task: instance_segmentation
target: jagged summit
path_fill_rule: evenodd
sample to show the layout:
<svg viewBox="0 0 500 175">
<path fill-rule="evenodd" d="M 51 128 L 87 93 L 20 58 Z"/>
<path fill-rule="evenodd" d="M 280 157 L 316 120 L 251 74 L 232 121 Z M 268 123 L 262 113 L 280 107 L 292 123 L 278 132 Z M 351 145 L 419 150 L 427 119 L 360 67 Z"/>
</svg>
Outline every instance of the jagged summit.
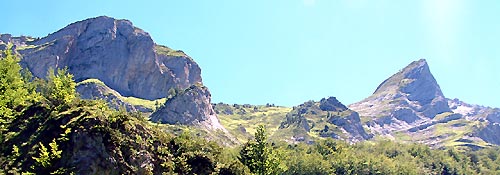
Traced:
<svg viewBox="0 0 500 175">
<path fill-rule="evenodd" d="M 135 32 L 149 38 L 152 43 L 152 40 L 148 33 L 134 26 L 132 22 L 128 20 L 124 19 L 116 19 L 111 17 L 105 16 L 99 16 L 97 17 L 90 18 L 72 23 L 63 28 L 40 39 L 32 42 L 32 44 L 41 44 L 49 42 L 60 38 L 69 35 L 77 36 L 82 34 L 87 33 L 91 34 L 95 32 L 115 34 L 125 33 L 124 28 L 118 28 L 118 25 L 137 30 L 133 32 Z M 108 30 L 108 32 L 105 31 Z"/>
<path fill-rule="evenodd" d="M 380 84 L 374 93 L 374 95 L 379 94 L 384 94 L 394 92 L 400 92 L 408 94 L 408 99 L 412 101 L 417 101 L 423 104 L 427 104 L 431 102 L 434 98 L 439 97 L 443 97 L 443 94 L 437 82 L 434 77 L 431 73 L 428 65 L 425 59 L 421 59 L 413 62 Z"/>
<path fill-rule="evenodd" d="M 369 97 L 360 102 L 351 105 L 348 107 L 358 112 L 362 116 L 366 116 L 374 119 L 375 123 L 370 126 L 395 125 L 384 129 L 399 129 L 413 127 L 414 123 L 422 123 L 430 120 L 438 114 L 446 112 L 451 112 L 447 100 L 444 96 L 437 82 L 431 72 L 426 60 L 421 59 L 413 62 L 392 76 L 381 83 L 373 94 Z"/>
</svg>

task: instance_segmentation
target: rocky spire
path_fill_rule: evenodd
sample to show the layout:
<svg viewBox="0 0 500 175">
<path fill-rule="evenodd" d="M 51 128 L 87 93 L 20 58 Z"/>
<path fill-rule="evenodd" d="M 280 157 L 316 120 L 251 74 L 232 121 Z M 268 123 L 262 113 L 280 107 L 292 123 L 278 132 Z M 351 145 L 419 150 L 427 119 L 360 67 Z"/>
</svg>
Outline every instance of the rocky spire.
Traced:
<svg viewBox="0 0 500 175">
<path fill-rule="evenodd" d="M 446 99 L 443 94 L 437 82 L 433 76 L 425 59 L 421 59 L 413 62 L 380 84 L 372 95 L 360 102 L 350 105 L 349 108 L 359 112 L 361 116 L 369 116 L 376 122 L 370 125 L 382 126 L 382 130 L 384 130 L 384 125 L 397 125 L 385 128 L 388 129 L 413 127 L 413 123 L 417 121 L 424 122 L 433 118 L 438 114 L 445 112 L 451 112 Z"/>
<path fill-rule="evenodd" d="M 428 65 L 425 59 L 421 59 L 412 63 L 380 84 L 374 93 L 374 95 L 380 94 L 384 94 L 390 92 L 401 92 L 408 95 L 408 99 L 411 101 L 418 101 L 421 105 L 428 104 L 435 98 L 440 98 L 444 97 L 442 92 L 437 82 L 434 77 L 431 73 Z"/>
</svg>

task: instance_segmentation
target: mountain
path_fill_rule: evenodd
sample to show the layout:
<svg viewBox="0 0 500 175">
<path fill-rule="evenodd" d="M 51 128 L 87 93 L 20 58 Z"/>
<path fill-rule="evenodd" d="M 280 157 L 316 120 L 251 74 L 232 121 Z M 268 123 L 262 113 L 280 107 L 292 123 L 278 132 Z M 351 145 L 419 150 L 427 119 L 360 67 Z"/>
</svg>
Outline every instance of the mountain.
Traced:
<svg viewBox="0 0 500 175">
<path fill-rule="evenodd" d="M 124 96 L 132 96 L 144 99 L 152 100 L 165 97 L 169 89 L 173 88 L 184 89 L 196 83 L 202 83 L 201 69 L 192 59 L 181 51 L 175 51 L 167 47 L 155 44 L 148 33 L 136 27 L 129 20 L 119 20 L 108 17 L 102 16 L 73 23 L 43 38 L 23 43 L 16 48 L 23 57 L 21 64 L 28 68 L 36 77 L 45 77 L 49 68 L 68 68 L 77 82 L 92 78 L 98 79 Z"/>
<path fill-rule="evenodd" d="M 77 90 L 84 99 L 105 99 L 113 108 L 118 109 L 124 106 L 126 110 L 143 112 L 148 115 L 161 106 L 172 92 L 183 91 L 192 87 L 199 87 L 203 92 L 182 101 L 183 97 L 173 97 L 167 104 L 174 104 L 178 107 L 164 107 L 152 116 L 162 118 L 161 122 L 168 123 L 193 124 L 190 120 L 196 120 L 204 124 L 204 129 L 220 129 L 225 130 L 220 124 L 210 104 L 210 94 L 207 88 L 202 86 L 201 70 L 197 63 L 182 51 L 177 51 L 155 43 L 149 34 L 141 29 L 136 27 L 129 21 L 102 16 L 73 23 L 43 38 L 36 38 L 23 36 L 19 37 L 13 37 L 9 34 L 0 34 L 0 43 L 3 49 L 7 49 L 7 43 L 13 44 L 13 48 L 22 58 L 20 64 L 29 70 L 35 77 L 45 78 L 49 69 L 60 69 L 67 68 L 78 84 Z M 184 108 L 180 106 L 189 106 L 192 108 Z M 164 119 L 173 119 L 168 122 Z"/>
<path fill-rule="evenodd" d="M 359 102 L 349 105 L 350 109 L 359 112 L 364 125 L 372 134 L 401 141 L 422 143 L 436 147 L 449 146 L 464 146 L 471 147 L 475 149 L 493 144 L 498 144 L 497 139 L 500 135 L 494 132 L 498 131 L 498 109 L 468 104 L 457 99 L 451 100 L 445 97 L 438 84 L 431 72 L 426 60 L 422 59 L 413 62 L 398 72 L 381 83 L 372 95 Z"/>
<path fill-rule="evenodd" d="M 349 105 L 350 108 L 358 112 L 363 116 L 370 118 L 373 122 L 368 125 L 373 132 L 379 134 L 385 134 L 391 131 L 408 129 L 417 125 L 428 122 L 433 119 L 436 115 L 446 112 L 451 112 L 448 105 L 447 100 L 444 96 L 437 82 L 431 73 L 427 61 L 422 59 L 412 63 L 381 83 L 373 94 L 369 97 L 357 103 Z M 382 127 L 388 125 L 391 127 Z"/>
</svg>

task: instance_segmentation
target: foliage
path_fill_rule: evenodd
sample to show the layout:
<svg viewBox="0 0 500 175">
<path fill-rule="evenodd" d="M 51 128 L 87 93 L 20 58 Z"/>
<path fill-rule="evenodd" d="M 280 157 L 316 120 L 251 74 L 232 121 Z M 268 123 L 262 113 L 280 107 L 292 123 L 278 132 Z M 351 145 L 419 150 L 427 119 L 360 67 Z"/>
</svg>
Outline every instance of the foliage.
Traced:
<svg viewBox="0 0 500 175">
<path fill-rule="evenodd" d="M 278 157 L 276 152 L 271 149 L 267 142 L 267 138 L 263 124 L 257 127 L 257 131 L 255 134 L 255 139 L 247 142 L 241 149 L 240 154 L 238 158 L 242 163 L 248 167 L 251 172 L 256 174 L 263 175 L 279 174 L 284 169 Z"/>
<path fill-rule="evenodd" d="M 36 101 L 40 98 L 37 98 L 38 95 L 26 80 L 21 73 L 22 69 L 20 65 L 18 64 L 20 60 L 15 56 L 9 48 L 4 53 L 5 57 L 0 59 L 0 132 L 1 134 L 0 141 L 3 141 L 4 137 L 3 137 L 5 129 L 20 112 L 22 109 L 31 103 Z"/>
<path fill-rule="evenodd" d="M 56 74 L 54 70 L 50 68 L 47 76 L 47 80 L 45 81 L 45 85 L 41 87 L 42 93 L 47 100 L 54 106 L 69 105 L 76 97 L 76 84 L 73 79 L 73 75 L 69 74 L 66 69 L 59 69 Z"/>
<path fill-rule="evenodd" d="M 52 161 L 56 160 L 61 158 L 61 155 L 62 151 L 58 149 L 58 146 L 55 139 L 53 139 L 51 143 L 49 143 L 50 149 L 51 147 L 50 153 L 47 149 L 42 143 L 39 143 L 40 147 L 39 149 L 40 153 L 39 152 L 39 157 L 33 157 L 36 163 L 45 168 L 46 168 L 50 166 Z"/>
<path fill-rule="evenodd" d="M 94 174 L 174 174 L 205 174 L 216 173 L 221 169 L 232 170 L 229 165 L 218 164 L 221 148 L 215 143 L 185 135 L 175 137 L 165 132 L 157 126 L 151 124 L 140 115 L 112 109 L 103 101 L 97 100 L 80 100 L 75 93 L 75 84 L 71 75 L 64 70 L 58 70 L 57 73 L 50 71 L 46 80 L 37 80 L 34 88 L 27 82 L 23 81 L 18 71 L 13 71 L 20 81 L 19 88 L 40 90 L 44 96 L 39 96 L 41 103 L 27 103 L 33 99 L 29 99 L 22 105 L 6 107 L 13 111 L 17 111 L 18 115 L 5 125 L 5 132 L 1 134 L 5 141 L 0 147 L 0 174 L 34 174 L 30 172 L 40 174 L 93 174 L 88 170 L 92 170 Z M 32 79 L 28 77 L 24 79 Z"/>
</svg>

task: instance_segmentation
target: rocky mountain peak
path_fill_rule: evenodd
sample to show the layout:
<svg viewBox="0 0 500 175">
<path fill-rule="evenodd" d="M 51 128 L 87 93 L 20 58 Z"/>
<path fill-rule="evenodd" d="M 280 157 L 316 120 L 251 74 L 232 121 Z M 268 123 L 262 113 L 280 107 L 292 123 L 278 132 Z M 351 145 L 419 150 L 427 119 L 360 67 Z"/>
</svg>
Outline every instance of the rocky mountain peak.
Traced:
<svg viewBox="0 0 500 175">
<path fill-rule="evenodd" d="M 360 102 L 351 105 L 348 107 L 358 112 L 363 116 L 372 118 L 376 122 L 368 125 L 374 127 L 373 131 L 379 131 L 382 133 L 392 132 L 389 130 L 403 130 L 414 126 L 415 125 L 428 122 L 438 114 L 451 111 L 448 105 L 448 101 L 444 96 L 437 82 L 431 72 L 426 60 L 422 59 L 411 63 L 407 66 L 381 83 L 373 94 L 369 97 Z"/>
<path fill-rule="evenodd" d="M 77 38 L 81 36 L 83 40 L 93 38 L 93 42 L 87 43 L 90 44 L 96 43 L 108 37 L 116 39 L 117 35 L 129 36 L 132 35 L 143 37 L 151 46 L 154 44 L 151 38 L 148 33 L 134 26 L 129 20 L 121 19 L 116 19 L 109 17 L 103 16 L 96 17 L 87 19 L 80 21 L 75 22 L 39 40 L 34 41 L 32 44 L 37 44 L 35 45 L 46 43 L 66 37 L 72 36 Z"/>
<path fill-rule="evenodd" d="M 444 97 L 442 92 L 437 82 L 434 77 L 430 71 L 429 67 L 425 59 L 421 59 L 413 62 L 400 71 L 389 78 L 379 85 L 374 94 L 384 94 L 391 93 L 398 94 L 398 92 L 405 94 L 407 94 L 407 98 L 411 101 L 417 101 L 421 104 L 428 104 L 437 97 L 442 98 Z"/>
<path fill-rule="evenodd" d="M 201 70 L 196 62 L 181 51 L 176 51 L 167 47 L 155 44 L 150 35 L 146 32 L 136 27 L 130 21 L 101 16 L 73 23 L 41 39 L 33 39 L 16 45 L 18 51 L 22 56 L 21 64 L 26 67 L 37 77 L 45 77 L 48 69 L 54 69 L 67 67 L 70 73 L 74 75 L 76 81 L 80 81 L 93 78 L 98 79 L 124 96 L 131 96 L 151 100 L 165 97 L 170 89 L 184 89 L 198 83 L 202 83 Z"/>
</svg>

